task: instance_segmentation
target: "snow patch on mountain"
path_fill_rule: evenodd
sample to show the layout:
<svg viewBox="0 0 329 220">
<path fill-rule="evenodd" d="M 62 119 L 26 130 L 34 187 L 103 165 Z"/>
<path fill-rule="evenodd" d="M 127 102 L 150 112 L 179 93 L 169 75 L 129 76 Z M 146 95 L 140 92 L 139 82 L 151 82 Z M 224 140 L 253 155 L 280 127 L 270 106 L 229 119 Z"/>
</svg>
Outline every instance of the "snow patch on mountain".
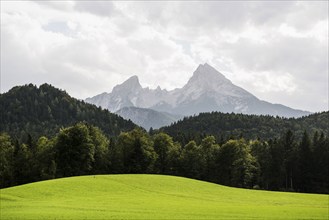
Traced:
<svg viewBox="0 0 329 220">
<path fill-rule="evenodd" d="M 277 115 L 287 117 L 298 117 L 310 114 L 308 112 L 297 110 L 281 105 L 275 105 L 261 100 L 242 88 L 235 85 L 221 73 L 206 63 L 197 67 L 192 76 L 184 86 L 170 91 L 163 89 L 159 86 L 155 89 L 143 88 L 140 84 L 137 76 L 133 76 L 121 84 L 114 87 L 111 93 L 103 93 L 94 97 L 86 99 L 87 102 L 100 106 L 107 109 L 113 113 L 125 107 L 131 107 L 146 108 L 168 113 L 182 115 L 190 115 L 197 114 L 201 112 L 219 111 L 224 112 L 230 112 L 261 115 L 259 114 Z"/>
</svg>

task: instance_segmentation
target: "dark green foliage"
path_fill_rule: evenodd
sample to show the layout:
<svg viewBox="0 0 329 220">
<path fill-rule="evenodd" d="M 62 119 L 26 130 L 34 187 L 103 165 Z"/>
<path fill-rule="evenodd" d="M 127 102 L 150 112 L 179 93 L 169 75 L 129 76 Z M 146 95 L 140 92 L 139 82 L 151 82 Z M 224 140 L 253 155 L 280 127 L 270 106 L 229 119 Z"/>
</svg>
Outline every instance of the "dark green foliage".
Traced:
<svg viewBox="0 0 329 220">
<path fill-rule="evenodd" d="M 313 158 L 314 160 L 312 166 L 313 170 L 312 175 L 312 191 L 315 192 L 322 192 L 329 193 L 329 144 L 329 140 L 328 136 L 327 139 L 322 132 L 320 135 L 316 132 L 314 135 L 313 140 Z"/>
<path fill-rule="evenodd" d="M 173 160 L 175 159 L 175 155 L 179 155 L 178 149 L 176 147 L 171 137 L 168 135 L 164 133 L 161 133 L 154 135 L 153 139 L 154 143 L 153 145 L 154 149 L 158 156 L 156 161 L 155 164 L 155 171 L 159 173 L 168 174 L 170 174 L 174 169 L 175 163 Z"/>
<path fill-rule="evenodd" d="M 14 155 L 14 151 L 15 149 L 11 139 L 9 135 L 4 133 L 0 135 L 0 147 L 1 145 L 0 152 L 0 187 L 2 188 L 10 185 L 13 181 L 14 176 L 13 175 L 14 163 L 13 165 Z"/>
<path fill-rule="evenodd" d="M 57 167 L 55 160 L 54 140 L 50 140 L 46 137 L 43 136 L 38 139 L 37 146 L 37 152 L 35 156 L 37 163 L 38 177 L 42 180 L 52 179 L 56 177 Z"/>
<path fill-rule="evenodd" d="M 299 148 L 300 149 L 299 154 L 300 162 L 299 167 L 300 165 L 300 180 L 301 190 L 304 192 L 310 192 L 312 187 L 312 180 L 313 172 L 312 166 L 315 161 L 313 158 L 311 146 L 311 141 L 307 133 L 305 132 L 304 132 Z"/>
<path fill-rule="evenodd" d="M 176 175 L 205 180 L 226 185 L 249 188 L 324 193 L 328 193 L 329 181 L 329 164 L 328 111 L 296 119 L 286 119 L 278 117 L 214 113 L 203 113 L 196 117 L 192 117 L 160 130 L 166 133 L 151 129 L 149 134 L 129 122 L 104 110 L 72 98 L 64 92 L 45 84 L 38 88 L 32 85 L 14 88 L 0 97 L 1 113 L 0 131 L 8 131 L 8 134 L 0 132 L 0 188 L 36 181 L 68 176 L 113 173 L 154 173 Z"/>
<path fill-rule="evenodd" d="M 219 178 L 219 182 L 223 184 L 232 186 L 252 188 L 257 182 L 256 181 L 258 178 L 258 165 L 255 158 L 250 154 L 250 148 L 245 141 L 245 140 L 242 139 L 238 140 L 230 140 L 221 147 L 219 153 L 218 160 Z"/>
<path fill-rule="evenodd" d="M 219 150 L 219 146 L 220 145 L 216 144 L 216 140 L 214 136 L 206 136 L 201 142 L 200 147 L 200 151 L 202 158 L 203 162 L 202 163 L 204 164 L 202 172 L 202 179 L 204 179 L 209 181 L 213 181 L 215 180 L 216 170 L 216 156 Z"/>
<path fill-rule="evenodd" d="M 87 125 L 89 130 L 89 133 L 91 140 L 95 147 L 94 158 L 93 169 L 92 169 L 94 174 L 106 173 L 109 172 L 110 163 L 109 162 L 109 148 L 110 144 L 108 139 L 98 127 Z"/>
<path fill-rule="evenodd" d="M 289 130 L 294 131 L 296 137 L 300 138 L 305 130 L 310 133 L 313 133 L 317 130 L 322 130 L 327 137 L 329 134 L 329 112 L 318 113 L 296 119 L 292 118 L 287 119 L 287 118 L 268 116 L 247 115 L 230 113 L 211 112 L 213 113 L 201 113 L 197 116 L 193 116 L 187 117 L 182 120 L 175 123 L 173 125 L 161 128 L 160 130 L 172 136 L 174 140 L 178 141 L 184 144 L 191 140 L 195 140 L 197 143 L 207 135 L 213 135 L 217 140 L 241 138 L 241 136 L 248 140 L 260 139 L 265 140 L 281 137 L 282 132 Z"/>
<path fill-rule="evenodd" d="M 42 136 L 36 141 L 28 135 L 25 143 L 14 141 L 6 134 L 0 134 L 1 162 L 0 167 L 1 187 L 5 187 L 35 181 L 75 175 L 83 175 L 105 173 L 155 173 L 177 175 L 210 181 L 230 186 L 276 190 L 283 190 L 307 192 L 328 192 L 328 138 L 322 133 L 314 133 L 312 142 L 306 131 L 302 138 L 299 142 L 292 131 L 288 131 L 278 139 L 266 141 L 256 140 L 247 142 L 243 139 L 232 139 L 227 141 L 220 146 L 213 136 L 205 136 L 198 145 L 195 141 L 191 141 L 182 148 L 179 143 L 174 142 L 169 135 L 162 133 L 156 134 L 151 137 L 142 129 L 135 129 L 129 132 L 124 132 L 120 134 L 116 142 L 112 138 L 110 142 L 98 128 L 84 123 L 79 123 L 73 126 L 62 129 L 52 140 Z"/>
<path fill-rule="evenodd" d="M 79 123 L 69 128 L 62 129 L 59 133 L 56 138 L 55 147 L 56 156 L 55 156 L 57 167 L 57 175 L 60 176 L 86 175 L 96 171 L 97 173 L 101 173 L 103 169 L 106 169 L 106 157 L 108 149 L 108 141 L 107 139 L 98 128 L 83 123 Z"/>
<path fill-rule="evenodd" d="M 184 174 L 184 176 L 192 178 L 201 179 L 202 170 L 205 164 L 201 154 L 201 150 L 199 146 L 198 147 L 195 141 L 190 141 L 189 143 L 184 146 L 181 155 L 180 163 L 181 170 L 180 168 L 180 173 Z"/>
<path fill-rule="evenodd" d="M 58 172 L 59 176 L 63 176 L 84 175 L 88 173 L 92 170 L 92 165 L 94 162 L 95 147 L 91 139 L 87 126 L 83 124 L 76 124 L 78 125 L 61 130 L 57 138 L 55 146 L 56 152 L 56 159 Z"/>
<path fill-rule="evenodd" d="M 72 125 L 78 122 L 83 121 L 96 126 L 102 130 L 109 136 L 115 136 L 119 135 L 121 131 L 127 131 L 136 127 L 131 121 L 127 121 L 120 117 L 107 111 L 93 105 L 78 100 L 71 97 L 64 91 L 59 90 L 48 84 L 42 84 L 39 88 L 29 83 L 29 85 L 15 87 L 6 93 L 0 95 L 1 116 L 0 132 L 5 132 L 23 142 L 27 132 L 33 137 L 43 136 L 52 137 L 58 132 L 60 128 Z"/>
<path fill-rule="evenodd" d="M 270 148 L 269 144 L 266 142 L 262 142 L 258 140 L 256 140 L 250 142 L 251 155 L 255 158 L 258 164 L 259 170 L 258 178 L 257 183 L 258 181 L 258 186 L 265 189 L 269 189 L 269 178 L 270 180 L 272 174 L 270 171 L 270 163 L 271 161 Z"/>
<path fill-rule="evenodd" d="M 118 138 L 117 149 L 116 151 L 119 163 L 122 163 L 119 166 L 123 168 L 123 173 L 149 173 L 153 171 L 153 167 L 157 156 L 154 150 L 152 141 L 150 139 L 147 133 L 140 128 L 132 130 L 131 132 L 125 132 L 120 134 Z"/>
<path fill-rule="evenodd" d="M 282 139 L 280 144 L 283 148 L 284 154 L 284 158 L 283 162 L 285 179 L 285 188 L 288 189 L 288 188 L 292 190 L 294 189 L 294 183 L 298 181 L 295 176 L 298 176 L 298 154 L 297 143 L 295 142 L 295 138 L 293 132 L 290 130 L 288 130 Z"/>
<path fill-rule="evenodd" d="M 32 165 L 30 162 L 31 153 L 28 148 L 26 144 L 20 144 L 16 142 L 14 150 L 14 152 L 13 159 L 14 157 L 13 166 L 13 171 L 14 181 L 13 179 L 14 184 L 22 184 L 28 182 L 33 182 L 35 178 L 31 175 L 30 171 L 32 170 Z"/>
<path fill-rule="evenodd" d="M 275 139 L 269 141 L 269 158 L 270 158 L 268 166 L 269 172 L 271 174 L 268 179 L 268 189 L 273 190 L 278 190 L 285 187 L 285 172 L 283 164 L 284 159 L 285 161 L 283 147 L 277 139 Z"/>
</svg>

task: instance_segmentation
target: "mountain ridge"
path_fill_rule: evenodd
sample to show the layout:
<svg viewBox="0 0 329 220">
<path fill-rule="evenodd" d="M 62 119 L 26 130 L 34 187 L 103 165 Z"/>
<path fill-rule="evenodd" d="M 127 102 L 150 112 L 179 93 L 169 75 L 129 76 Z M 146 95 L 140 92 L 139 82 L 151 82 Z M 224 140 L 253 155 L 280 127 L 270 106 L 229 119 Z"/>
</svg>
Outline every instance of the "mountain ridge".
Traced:
<svg viewBox="0 0 329 220">
<path fill-rule="evenodd" d="M 146 108 L 168 113 L 187 116 L 197 114 L 204 112 L 218 111 L 228 113 L 232 112 L 237 113 L 263 115 L 269 115 L 287 117 L 300 117 L 310 114 L 310 112 L 295 109 L 279 104 L 274 104 L 261 100 L 246 90 L 240 87 L 235 85 L 221 73 L 207 63 L 198 66 L 188 81 L 183 87 L 174 89 L 169 91 L 160 89 L 159 85 L 156 89 L 143 88 L 140 84 L 137 75 L 133 76 L 121 84 L 115 86 L 111 93 L 101 94 L 87 99 L 85 101 L 107 109 L 113 113 L 124 107 L 131 107 Z"/>
</svg>

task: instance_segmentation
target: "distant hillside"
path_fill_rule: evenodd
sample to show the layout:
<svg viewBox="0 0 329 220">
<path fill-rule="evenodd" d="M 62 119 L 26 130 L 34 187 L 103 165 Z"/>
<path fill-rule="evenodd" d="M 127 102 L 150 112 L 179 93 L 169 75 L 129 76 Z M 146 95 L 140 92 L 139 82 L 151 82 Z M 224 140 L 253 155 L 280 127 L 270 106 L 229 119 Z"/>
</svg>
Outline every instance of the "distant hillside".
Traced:
<svg viewBox="0 0 329 220">
<path fill-rule="evenodd" d="M 167 126 L 178 120 L 183 118 L 183 116 L 175 115 L 169 113 L 163 112 L 159 112 L 151 109 L 132 107 L 125 107 L 116 112 L 116 114 L 117 114 L 128 120 L 128 119 L 132 120 L 135 124 L 139 125 L 148 130 L 152 127 L 153 129 L 157 129 L 164 126 Z"/>
<path fill-rule="evenodd" d="M 117 135 L 122 131 L 132 130 L 136 125 L 130 121 L 125 120 L 121 117 L 95 106 L 76 99 L 71 97 L 64 91 L 58 89 L 48 84 L 44 84 L 39 87 L 30 84 L 22 86 L 16 86 L 6 93 L 0 95 L 1 117 L 0 128 L 0 132 L 6 132 L 19 139 L 25 137 L 27 132 L 36 136 L 42 135 L 53 136 L 58 132 L 61 127 L 68 126 L 80 121 L 85 121 L 102 129 L 107 135 L 112 136 Z"/>
<path fill-rule="evenodd" d="M 159 129 L 171 135 L 176 140 L 183 142 L 198 137 L 202 138 L 205 135 L 214 135 L 219 140 L 222 138 L 228 138 L 231 136 L 239 137 L 241 135 L 248 139 L 253 139 L 257 138 L 268 139 L 275 138 L 279 136 L 289 129 L 294 131 L 297 136 L 301 136 L 304 130 L 305 130 L 312 134 L 315 130 L 322 131 L 327 135 L 329 134 L 329 112 L 317 113 L 299 118 L 296 119 L 292 118 L 287 119 L 287 118 L 268 116 L 246 115 L 240 114 L 215 112 L 209 113 L 202 113 L 197 116 L 186 117 L 170 126 Z"/>
</svg>

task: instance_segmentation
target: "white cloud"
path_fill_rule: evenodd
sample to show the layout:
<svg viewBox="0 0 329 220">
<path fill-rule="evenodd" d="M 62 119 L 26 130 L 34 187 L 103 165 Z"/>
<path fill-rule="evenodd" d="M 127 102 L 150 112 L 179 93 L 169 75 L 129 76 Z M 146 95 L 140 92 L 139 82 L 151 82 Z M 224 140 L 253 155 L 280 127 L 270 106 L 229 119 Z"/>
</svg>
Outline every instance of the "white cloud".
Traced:
<svg viewBox="0 0 329 220">
<path fill-rule="evenodd" d="M 213 65 L 235 83 L 239 85 L 265 100 L 312 111 L 328 110 L 328 2 L 284 2 L 280 1 L 262 2 L 221 1 L 217 2 L 155 2 L 67 1 L 63 2 L 53 1 L 17 2 L 1 1 L 1 93 L 18 84 L 47 82 L 64 89 L 74 96 L 84 98 L 106 91 L 111 91 L 112 87 L 134 74 L 139 75 L 142 85 L 154 88 L 159 85 L 163 88 L 171 89 L 183 86 L 199 63 L 207 62 Z"/>
</svg>

